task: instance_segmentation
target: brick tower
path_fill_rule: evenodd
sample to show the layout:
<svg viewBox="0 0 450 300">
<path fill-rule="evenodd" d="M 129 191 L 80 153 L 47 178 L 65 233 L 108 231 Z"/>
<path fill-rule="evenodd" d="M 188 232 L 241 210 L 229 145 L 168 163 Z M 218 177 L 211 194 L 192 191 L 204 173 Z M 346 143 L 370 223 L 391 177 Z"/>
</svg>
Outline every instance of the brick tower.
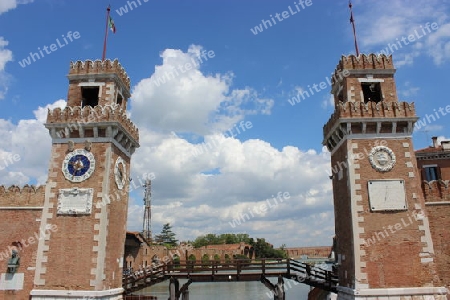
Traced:
<svg viewBox="0 0 450 300">
<path fill-rule="evenodd" d="M 127 99 L 130 95 L 130 81 L 126 73 L 118 61 L 98 61 L 72 62 L 68 76 L 69 88 L 66 108 L 49 110 L 46 125 L 52 138 L 52 150 L 40 227 L 44 231 L 50 224 L 56 229 L 39 242 L 36 257 L 36 266 L 32 299 L 122 299 L 122 273 L 128 201 L 130 162 L 131 156 L 138 146 L 138 130 L 126 116 Z"/>
<path fill-rule="evenodd" d="M 339 287 L 338 299 L 413 299 L 446 299 L 446 289 L 441 287 L 435 268 L 433 244 L 421 188 L 421 184 L 412 142 L 413 127 L 417 119 L 413 103 L 399 102 L 397 96 L 394 75 L 395 71 L 391 56 L 370 54 L 343 56 L 338 64 L 333 77 L 332 87 L 335 103 L 335 111 L 324 127 L 324 143 L 331 153 L 332 179 L 334 198 L 336 243 L 335 247 L 338 263 Z"/>
</svg>

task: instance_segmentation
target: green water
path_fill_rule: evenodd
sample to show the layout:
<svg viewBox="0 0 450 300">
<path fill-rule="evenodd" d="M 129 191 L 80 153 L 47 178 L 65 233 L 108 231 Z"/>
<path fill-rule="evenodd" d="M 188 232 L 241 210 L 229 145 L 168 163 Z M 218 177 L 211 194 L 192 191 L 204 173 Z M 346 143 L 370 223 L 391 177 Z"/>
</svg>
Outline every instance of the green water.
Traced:
<svg viewBox="0 0 450 300">
<path fill-rule="evenodd" d="M 193 283 L 189 285 L 189 299 L 192 300 L 264 300 L 273 300 L 273 296 L 268 289 L 260 282 L 214 282 L 210 283 Z M 310 287 L 307 285 L 285 279 L 286 300 L 306 300 Z M 158 300 L 162 299 L 166 300 L 169 296 L 169 281 L 163 282 L 134 293 L 135 295 L 139 294 L 156 296 Z M 187 281 L 185 280 L 180 280 L 180 287 Z M 272 283 L 276 283 L 276 278 L 270 279 Z"/>
</svg>

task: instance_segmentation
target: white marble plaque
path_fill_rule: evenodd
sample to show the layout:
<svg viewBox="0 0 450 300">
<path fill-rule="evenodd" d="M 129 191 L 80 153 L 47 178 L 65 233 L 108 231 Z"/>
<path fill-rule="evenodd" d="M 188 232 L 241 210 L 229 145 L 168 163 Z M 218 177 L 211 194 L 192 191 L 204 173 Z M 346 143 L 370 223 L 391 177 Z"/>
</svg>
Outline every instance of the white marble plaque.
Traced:
<svg viewBox="0 0 450 300">
<path fill-rule="evenodd" d="M 368 182 L 368 187 L 370 207 L 372 211 L 399 210 L 405 210 L 407 209 L 405 193 L 404 180 L 372 180 Z"/>
<path fill-rule="evenodd" d="M 23 289 L 24 281 L 24 273 L 13 273 L 15 274 L 9 273 L 2 273 L 0 277 L 0 290 L 21 290 Z"/>
<path fill-rule="evenodd" d="M 91 214 L 92 208 L 93 192 L 93 188 L 85 188 L 83 189 L 74 188 L 70 189 L 59 189 L 58 201 L 57 214 L 75 215 L 80 214 Z"/>
</svg>

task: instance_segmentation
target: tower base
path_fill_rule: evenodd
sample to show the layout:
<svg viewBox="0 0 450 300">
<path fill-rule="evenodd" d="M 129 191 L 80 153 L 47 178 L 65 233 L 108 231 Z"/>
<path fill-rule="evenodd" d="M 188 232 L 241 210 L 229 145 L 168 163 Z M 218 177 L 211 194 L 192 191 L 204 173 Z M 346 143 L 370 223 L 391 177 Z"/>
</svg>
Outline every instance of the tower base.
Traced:
<svg viewBox="0 0 450 300">
<path fill-rule="evenodd" d="M 406 288 L 391 288 L 369 289 L 354 289 L 343 287 L 338 287 L 338 300 L 368 300 L 372 299 L 383 300 L 397 300 L 403 299 L 408 300 L 412 299 L 417 300 L 447 300 L 448 290 L 444 287 L 428 287 Z"/>
<path fill-rule="evenodd" d="M 93 299 L 110 300 L 123 300 L 123 288 L 117 288 L 115 289 L 106 290 L 100 291 L 93 291 L 71 290 L 41 290 L 33 289 L 30 294 L 32 300 L 58 300 L 77 299 L 79 300 L 84 299 L 89 300 Z"/>
</svg>

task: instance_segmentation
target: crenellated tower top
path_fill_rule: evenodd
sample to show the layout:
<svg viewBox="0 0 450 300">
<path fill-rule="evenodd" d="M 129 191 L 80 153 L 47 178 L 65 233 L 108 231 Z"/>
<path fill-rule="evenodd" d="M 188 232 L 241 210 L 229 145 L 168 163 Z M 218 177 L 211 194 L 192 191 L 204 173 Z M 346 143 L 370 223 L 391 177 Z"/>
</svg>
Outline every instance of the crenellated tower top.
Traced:
<svg viewBox="0 0 450 300">
<path fill-rule="evenodd" d="M 118 60 L 93 61 L 92 60 L 71 62 L 68 76 L 69 86 L 67 100 L 67 107 L 63 109 L 57 108 L 49 111 L 45 125 L 49 130 L 53 143 L 84 143 L 85 141 L 102 143 L 108 140 L 112 142 L 129 157 L 139 145 L 139 135 L 138 130 L 128 117 L 126 113 L 128 99 L 130 95 L 130 79 Z"/>
<path fill-rule="evenodd" d="M 331 152 L 347 135 L 380 136 L 396 136 L 400 134 L 412 134 L 414 124 L 417 119 L 413 103 L 399 102 L 397 95 L 394 77 L 395 71 L 392 56 L 372 54 L 366 54 L 342 56 L 332 76 L 332 88 L 331 92 L 334 96 L 335 112 L 324 127 L 324 143 Z"/>
<path fill-rule="evenodd" d="M 363 70 L 386 69 L 395 69 L 393 63 L 392 59 L 392 55 L 387 56 L 384 54 L 379 54 L 379 55 L 371 53 L 367 55 L 365 54 L 360 54 L 359 56 L 351 55 L 345 56 L 344 54 L 341 58 L 335 70 L 341 70 L 345 69 L 354 70 Z"/>
<path fill-rule="evenodd" d="M 391 56 L 371 54 L 361 54 L 358 56 L 352 55 L 346 56 L 342 56 L 336 68 L 332 77 L 332 92 L 336 105 L 340 102 L 362 102 L 366 103 L 370 101 L 377 103 L 381 101 L 398 101 L 396 91 L 394 78 L 395 70 Z"/>
<path fill-rule="evenodd" d="M 109 60 L 102 61 L 98 60 L 94 61 L 90 60 L 71 62 L 68 76 L 69 82 L 68 106 L 84 106 L 88 105 L 93 107 L 97 105 L 119 104 L 122 108 L 126 109 L 127 101 L 130 96 L 130 80 L 126 72 L 117 59 L 113 61 Z"/>
</svg>

